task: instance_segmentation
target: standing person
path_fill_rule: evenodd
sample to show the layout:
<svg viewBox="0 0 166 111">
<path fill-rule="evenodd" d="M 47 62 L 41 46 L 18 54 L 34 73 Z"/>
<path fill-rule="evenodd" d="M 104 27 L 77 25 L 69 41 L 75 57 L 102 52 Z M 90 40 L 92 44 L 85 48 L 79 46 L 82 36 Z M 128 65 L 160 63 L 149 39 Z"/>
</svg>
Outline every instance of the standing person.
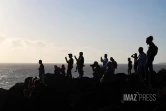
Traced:
<svg viewBox="0 0 166 111">
<path fill-rule="evenodd" d="M 44 66 L 41 59 L 40 61 L 39 59 L 39 63 L 40 65 L 38 69 L 39 71 L 39 76 L 40 80 L 44 85 L 44 79 L 45 71 Z"/>
<path fill-rule="evenodd" d="M 103 64 L 104 71 L 107 67 L 108 59 L 107 57 L 107 54 L 105 54 L 104 56 L 104 60 L 101 56 L 101 61 Z"/>
<path fill-rule="evenodd" d="M 114 75 L 115 73 L 115 69 L 117 69 L 117 62 L 115 61 L 113 57 L 110 57 L 111 64 L 112 72 Z"/>
<path fill-rule="evenodd" d="M 137 69 L 138 65 L 137 60 L 138 58 L 137 53 L 134 54 L 130 57 L 134 58 L 134 69 L 135 73 L 137 73 Z"/>
<path fill-rule="evenodd" d="M 84 73 L 83 69 L 84 65 L 84 61 L 83 52 L 81 52 L 80 51 L 79 56 L 78 60 L 76 56 L 74 56 L 77 62 L 77 65 L 79 76 L 80 79 L 84 74 L 82 73 Z"/>
<path fill-rule="evenodd" d="M 132 68 L 132 63 L 131 58 L 128 58 L 128 73 L 130 76 Z"/>
<path fill-rule="evenodd" d="M 71 73 L 72 70 L 74 61 L 72 57 L 72 54 L 68 54 L 69 58 L 69 59 L 68 61 L 66 56 L 65 59 L 68 64 L 67 75 L 67 78 L 68 76 L 71 80 L 72 78 L 72 71 Z"/>
<path fill-rule="evenodd" d="M 145 67 L 146 77 L 148 81 L 148 85 L 151 86 L 151 82 L 150 78 L 151 80 L 150 74 L 152 71 L 153 73 L 153 63 L 154 59 L 158 52 L 158 48 L 153 42 L 153 36 L 149 36 L 148 38 L 147 36 L 146 42 L 148 46 L 149 44 L 149 47 L 147 53 L 147 58 Z M 148 73 L 149 71 L 150 73 Z"/>
<path fill-rule="evenodd" d="M 138 63 L 138 74 L 141 82 L 143 82 L 145 79 L 145 70 L 144 72 L 146 62 L 146 58 L 147 58 L 145 53 L 144 52 L 142 47 L 141 46 L 138 50 L 139 54 Z"/>
</svg>

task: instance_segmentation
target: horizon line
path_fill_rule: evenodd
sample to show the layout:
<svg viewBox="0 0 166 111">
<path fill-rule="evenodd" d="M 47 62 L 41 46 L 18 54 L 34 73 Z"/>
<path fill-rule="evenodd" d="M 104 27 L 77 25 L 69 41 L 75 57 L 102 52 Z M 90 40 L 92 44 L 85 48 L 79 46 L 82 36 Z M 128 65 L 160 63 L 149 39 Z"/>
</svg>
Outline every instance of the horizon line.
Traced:
<svg viewBox="0 0 166 111">
<path fill-rule="evenodd" d="M 39 64 L 37 62 L 35 63 L 34 62 L 30 63 L 26 62 L 16 63 L 12 62 L 14 63 L 7 62 L 3 62 L 5 63 L 0 63 L 0 64 Z M 45 62 L 47 63 L 42 63 L 45 64 L 68 64 L 66 63 L 53 63 Z M 166 64 L 166 63 L 153 63 L 156 64 Z M 127 63 L 117 63 L 120 64 L 129 64 Z M 87 64 L 93 64 L 93 62 L 91 63 L 84 63 Z M 101 64 L 103 63 L 98 63 Z M 76 64 L 75 62 L 74 64 Z M 133 65 L 134 65 L 134 64 L 133 63 Z"/>
</svg>

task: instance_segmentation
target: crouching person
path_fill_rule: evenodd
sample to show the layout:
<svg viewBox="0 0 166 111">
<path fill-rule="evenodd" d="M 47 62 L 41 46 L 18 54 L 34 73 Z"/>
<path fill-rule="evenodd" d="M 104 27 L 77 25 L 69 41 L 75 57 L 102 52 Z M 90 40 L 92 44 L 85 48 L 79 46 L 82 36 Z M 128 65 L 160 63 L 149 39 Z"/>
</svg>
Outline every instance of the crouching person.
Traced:
<svg viewBox="0 0 166 111">
<path fill-rule="evenodd" d="M 101 77 L 102 77 L 102 73 L 101 68 L 97 61 L 95 61 L 94 64 L 90 65 L 92 67 L 93 73 L 93 77 L 96 81 L 100 81 Z"/>
</svg>

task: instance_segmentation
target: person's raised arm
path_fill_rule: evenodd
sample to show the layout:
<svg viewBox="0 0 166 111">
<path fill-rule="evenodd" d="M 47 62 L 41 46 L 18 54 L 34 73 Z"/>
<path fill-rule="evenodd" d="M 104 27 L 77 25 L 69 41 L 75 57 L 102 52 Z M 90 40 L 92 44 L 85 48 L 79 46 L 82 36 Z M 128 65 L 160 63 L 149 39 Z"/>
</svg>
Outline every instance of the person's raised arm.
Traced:
<svg viewBox="0 0 166 111">
<path fill-rule="evenodd" d="M 136 57 L 133 55 L 135 54 L 131 55 L 132 58 Z"/>
<path fill-rule="evenodd" d="M 103 62 L 103 58 L 101 56 L 101 62 Z"/>
<path fill-rule="evenodd" d="M 65 57 L 66 62 L 68 63 L 67 57 Z"/>
<path fill-rule="evenodd" d="M 78 60 L 76 56 L 74 56 L 76 60 L 77 62 Z"/>
</svg>

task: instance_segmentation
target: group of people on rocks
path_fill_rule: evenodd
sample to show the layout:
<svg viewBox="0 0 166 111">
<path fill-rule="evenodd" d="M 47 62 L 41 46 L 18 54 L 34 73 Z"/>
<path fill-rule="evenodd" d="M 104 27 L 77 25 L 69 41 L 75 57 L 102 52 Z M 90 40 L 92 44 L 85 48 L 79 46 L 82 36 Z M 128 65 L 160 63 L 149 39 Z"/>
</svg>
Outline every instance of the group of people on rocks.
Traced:
<svg viewBox="0 0 166 111">
<path fill-rule="evenodd" d="M 149 44 L 149 47 L 146 55 L 144 52 L 143 47 L 139 47 L 138 52 L 139 52 L 139 56 L 137 56 L 137 53 L 134 54 L 130 57 L 134 58 L 134 69 L 135 73 L 137 73 L 139 77 L 141 82 L 147 81 L 149 86 L 151 82 L 150 78 L 151 78 L 150 76 L 153 71 L 153 63 L 154 59 L 158 52 L 158 48 L 153 42 L 153 36 L 149 36 L 148 38 L 147 36 L 146 42 L 148 46 Z M 131 74 L 132 67 L 132 63 L 131 58 L 128 58 L 128 74 Z"/>
<path fill-rule="evenodd" d="M 146 42 L 149 46 L 149 48 L 146 55 L 144 52 L 143 47 L 139 47 L 138 52 L 139 52 L 139 56 L 137 56 L 137 53 L 134 54 L 130 57 L 134 58 L 134 70 L 139 76 L 141 82 L 143 82 L 145 79 L 148 80 L 150 86 L 150 74 L 152 71 L 153 73 L 153 63 L 154 59 L 158 52 L 158 48 L 153 42 L 153 36 L 149 36 L 148 38 L 147 36 Z M 102 67 L 101 67 L 96 60 L 94 63 L 95 64 L 89 65 L 92 67 L 93 73 L 93 77 L 98 80 L 103 79 L 110 76 L 111 75 L 115 74 L 115 71 L 117 67 L 117 63 L 112 56 L 111 58 L 110 56 L 110 62 L 108 59 L 107 54 L 105 54 L 103 59 L 101 56 L 101 62 L 103 63 Z M 69 58 L 65 57 L 66 63 L 68 64 L 67 69 L 67 73 L 65 73 L 65 69 L 66 69 L 64 65 L 60 68 L 55 65 L 54 68 L 55 69 L 54 73 L 57 74 L 61 74 L 68 77 L 68 78 L 72 79 L 72 72 L 74 61 L 72 53 L 68 54 Z M 80 51 L 78 59 L 75 55 L 74 57 L 76 61 L 76 73 L 78 70 L 79 76 L 79 78 L 83 77 L 84 73 L 84 71 L 83 69 L 85 65 L 84 66 L 84 61 L 83 52 L 81 52 Z M 40 67 L 39 68 L 39 76 L 42 83 L 44 83 L 44 76 L 45 72 L 43 62 L 42 64 L 42 60 L 39 60 Z M 131 58 L 128 58 L 128 73 L 130 76 L 132 68 L 132 63 Z M 149 71 L 150 73 L 148 73 Z"/>
</svg>

